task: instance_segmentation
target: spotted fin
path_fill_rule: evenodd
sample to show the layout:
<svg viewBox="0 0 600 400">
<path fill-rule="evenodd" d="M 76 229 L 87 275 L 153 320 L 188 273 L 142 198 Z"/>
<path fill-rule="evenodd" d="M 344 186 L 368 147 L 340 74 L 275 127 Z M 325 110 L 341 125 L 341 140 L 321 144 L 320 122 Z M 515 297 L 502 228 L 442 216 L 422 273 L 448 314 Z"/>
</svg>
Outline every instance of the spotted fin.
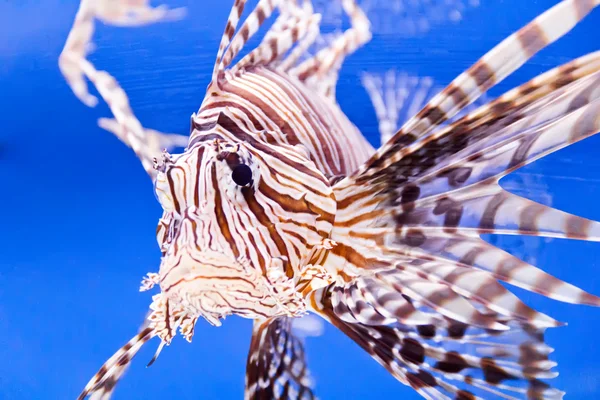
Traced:
<svg viewBox="0 0 600 400">
<path fill-rule="evenodd" d="M 399 160 L 398 149 L 426 136 L 469 104 L 475 101 L 485 92 L 516 70 L 541 50 L 567 33 L 580 21 L 588 15 L 596 6 L 600 5 L 600 0 L 563 0 L 499 44 L 482 57 L 471 67 L 461 74 L 443 90 L 431 99 L 427 105 L 401 128 L 386 145 L 382 146 L 372 158 L 357 172 L 358 174 L 373 173 L 380 168 L 384 168 Z"/>
<path fill-rule="evenodd" d="M 392 303 L 381 302 L 382 293 L 395 298 L 394 304 L 403 303 L 399 296 L 425 304 L 440 316 L 474 327 L 498 330 L 506 329 L 506 324 L 488 316 L 488 312 L 494 312 L 511 321 L 542 328 L 560 325 L 557 321 L 528 307 L 496 281 L 501 280 L 561 301 L 600 306 L 600 299 L 554 277 L 496 248 L 480 239 L 479 235 L 486 233 L 540 236 L 600 241 L 600 223 L 563 212 L 518 196 L 502 189 L 497 182 L 506 174 L 543 156 L 600 131 L 600 72 L 590 68 L 569 83 L 530 100 L 511 117 L 508 110 L 502 110 L 504 122 L 479 125 L 471 115 L 401 150 L 399 159 L 385 168 L 375 167 L 377 172 L 343 179 L 335 185 L 338 208 L 332 240 L 337 243 L 327 261 L 337 269 L 356 276 L 349 286 L 332 290 L 332 301 L 341 313 L 345 306 L 350 311 L 340 314 L 342 320 L 365 324 L 370 318 L 388 323 L 390 318 L 405 323 L 424 320 L 424 315 L 408 303 L 401 306 L 401 312 L 389 310 Z M 340 295 L 340 290 L 365 296 L 359 304 L 353 295 Z M 562 76 L 554 75 L 544 86 L 558 83 Z M 529 94 L 542 93 L 547 89 L 540 87 Z"/>
<path fill-rule="evenodd" d="M 460 232 L 518 234 L 600 240 L 600 224 L 570 215 L 512 194 L 500 188 L 498 181 L 507 174 L 561 148 L 586 138 L 600 131 L 600 70 L 583 77 L 536 100 L 521 110 L 516 110 L 511 121 L 503 121 L 501 125 L 489 124 L 471 126 L 462 120 L 398 151 L 398 160 L 384 168 L 376 167 L 362 175 L 348 177 L 334 185 L 339 206 L 336 221 L 341 237 L 347 230 L 361 227 L 388 226 Z"/>
<path fill-rule="evenodd" d="M 312 385 L 306 363 L 303 343 L 292 331 L 292 318 L 282 317 L 271 320 L 255 322 L 247 364 L 245 400 L 311 400 L 316 399 L 312 389 Z"/>
<path fill-rule="evenodd" d="M 498 281 L 502 281 L 561 301 L 600 306 L 600 298 L 564 282 L 480 239 L 481 233 L 540 236 L 600 241 L 600 224 L 523 198 L 501 188 L 498 180 L 517 169 L 562 148 L 600 132 L 600 53 L 593 53 L 548 72 L 447 125 L 441 125 L 544 46 L 565 33 L 599 2 L 565 0 L 496 48 L 439 95 L 358 170 L 333 184 L 338 206 L 331 239 L 337 244 L 330 251 L 325 266 L 340 273 L 337 283 L 311 293 L 310 304 L 319 313 L 353 339 L 402 382 L 413 387 L 427 399 L 509 398 L 558 399 L 564 394 L 542 382 L 555 376 L 543 338 L 543 330 L 562 324 L 526 305 Z M 516 57 L 508 66 L 497 64 L 501 54 Z M 493 73 L 479 75 L 483 70 Z"/>
<path fill-rule="evenodd" d="M 313 293 L 313 304 L 317 313 L 330 322 L 358 344 L 402 383 L 411 386 L 426 399 L 458 399 L 465 400 L 495 398 L 514 399 L 562 399 L 564 393 L 549 386 L 544 380 L 553 378 L 558 374 L 551 369 L 557 364 L 547 358 L 553 350 L 544 343 L 544 329 L 532 327 L 514 322 L 506 322 L 509 329 L 504 331 L 486 330 L 439 317 L 434 324 L 411 326 L 401 324 L 387 325 L 376 324 L 368 325 L 341 318 L 333 303 L 331 287 Z M 415 301 L 413 306 L 426 310 Z M 437 315 L 430 310 L 422 312 Z"/>
</svg>

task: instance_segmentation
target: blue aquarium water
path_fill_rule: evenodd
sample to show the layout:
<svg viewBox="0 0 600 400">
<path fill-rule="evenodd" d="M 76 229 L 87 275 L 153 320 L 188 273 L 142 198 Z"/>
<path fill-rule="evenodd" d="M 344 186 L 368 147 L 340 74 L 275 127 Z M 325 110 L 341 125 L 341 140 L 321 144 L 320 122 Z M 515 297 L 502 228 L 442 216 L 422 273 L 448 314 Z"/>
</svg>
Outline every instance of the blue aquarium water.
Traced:
<svg viewBox="0 0 600 400">
<path fill-rule="evenodd" d="M 152 185 L 132 152 L 111 135 L 97 127 L 96 119 L 111 115 L 104 103 L 89 109 L 75 98 L 57 69 L 57 61 L 79 4 L 74 0 L 0 0 L 0 236 L 0 399 L 74 399 L 100 365 L 135 333 L 150 303 L 150 294 L 137 292 L 142 275 L 157 269 L 160 257 L 154 232 L 161 210 L 152 193 Z M 454 1 L 449 10 L 414 6 L 396 20 L 383 15 L 372 42 L 347 59 L 341 75 L 337 96 L 342 108 L 373 144 L 378 144 L 377 119 L 359 77 L 362 72 L 380 74 L 391 68 L 412 76 L 431 77 L 436 85 L 443 86 L 498 42 L 557 2 L 552 0 L 487 0 L 480 3 Z M 133 110 L 144 126 L 166 132 L 188 133 L 190 114 L 197 110 L 203 97 L 231 1 L 172 0 L 168 6 L 188 6 L 188 16 L 181 21 L 138 28 L 117 28 L 98 24 L 91 62 L 116 76 L 130 97 Z M 245 364 L 252 322 L 232 316 L 218 329 L 200 321 L 191 346 L 178 337 L 151 368 L 145 368 L 156 347 L 144 347 L 116 391 L 115 399 L 242 399 Z M 505 178 L 503 184 L 511 190 L 584 217 L 600 220 L 600 137 L 593 137 L 549 156 Z M 399 383 L 348 338 L 328 325 L 323 336 L 307 339 L 308 358 L 320 399 L 420 398 L 413 390 Z M 597 343 L 600 309 L 563 304 L 514 289 L 528 304 L 570 325 L 548 331 L 547 342 L 557 350 L 553 355 L 561 375 L 552 384 L 568 392 L 568 399 L 600 399 L 600 347 Z M 561 240 L 489 238 L 496 244 L 535 260 L 539 267 L 592 293 L 600 295 L 600 243 Z M 491 98 L 555 66 L 600 48 L 600 9 L 569 33 L 487 94 Z M 419 29 L 410 26 L 411 21 L 426 21 Z M 388 1 L 392 11 L 401 0 Z"/>
</svg>

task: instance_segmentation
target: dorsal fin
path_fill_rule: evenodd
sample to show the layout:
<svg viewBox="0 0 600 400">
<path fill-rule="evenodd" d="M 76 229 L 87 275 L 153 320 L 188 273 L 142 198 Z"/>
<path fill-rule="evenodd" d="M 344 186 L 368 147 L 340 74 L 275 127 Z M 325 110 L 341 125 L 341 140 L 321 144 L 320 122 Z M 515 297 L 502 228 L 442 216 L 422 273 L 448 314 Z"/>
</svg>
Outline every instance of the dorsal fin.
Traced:
<svg viewBox="0 0 600 400">
<path fill-rule="evenodd" d="M 236 0 L 230 12 L 220 43 L 215 63 L 213 69 L 211 83 L 217 84 L 217 82 L 219 75 L 223 70 L 221 67 L 223 56 L 234 35 L 242 13 L 244 9 L 247 0 Z"/>
</svg>

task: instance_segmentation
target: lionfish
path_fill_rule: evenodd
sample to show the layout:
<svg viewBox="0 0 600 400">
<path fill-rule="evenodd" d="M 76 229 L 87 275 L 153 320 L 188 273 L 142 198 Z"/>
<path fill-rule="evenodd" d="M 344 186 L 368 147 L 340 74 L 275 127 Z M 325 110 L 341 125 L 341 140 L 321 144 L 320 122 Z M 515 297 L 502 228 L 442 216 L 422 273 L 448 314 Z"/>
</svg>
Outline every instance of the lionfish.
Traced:
<svg viewBox="0 0 600 400">
<path fill-rule="evenodd" d="M 483 233 L 527 235 L 599 241 L 600 224 L 545 206 L 503 190 L 498 183 L 502 177 L 531 162 L 600 131 L 600 52 L 592 53 L 544 73 L 458 119 L 451 118 L 549 44 L 562 37 L 599 4 L 600 0 L 563 0 L 496 46 L 434 97 L 378 150 L 374 150 L 335 102 L 335 87 L 343 59 L 370 40 L 370 23 L 354 0 L 341 1 L 352 25 L 326 47 L 312 54 L 308 50 L 319 34 L 320 14 L 314 13 L 310 0 L 260 0 L 238 29 L 246 0 L 234 0 L 220 44 L 210 83 L 198 112 L 192 115 L 190 138 L 144 129 L 131 111 L 125 92 L 107 72 L 97 70 L 86 59 L 95 18 L 118 25 L 136 25 L 181 17 L 183 10 L 148 6 L 147 0 L 111 1 L 83 0 L 59 64 L 74 93 L 89 106 L 97 100 L 87 90 L 84 77 L 93 82 L 116 118 L 99 122 L 133 150 L 153 180 L 157 197 L 164 211 L 156 232 L 162 255 L 159 272 L 146 275 L 141 290 L 159 286 L 142 329 L 100 368 L 78 398 L 107 399 L 139 348 L 157 335 L 161 342 L 154 359 L 178 332 L 190 342 L 200 316 L 217 327 L 228 314 L 255 320 L 247 364 L 245 399 L 315 399 L 301 340 L 292 329 L 293 319 L 312 312 L 346 334 L 400 381 L 428 399 L 474 399 L 484 397 L 558 399 L 564 395 L 545 381 L 556 376 L 543 335 L 545 329 L 562 323 L 525 305 L 499 281 L 565 302 L 600 306 L 600 299 L 554 277 L 481 239 Z M 274 13 L 277 17 L 259 44 L 236 62 L 236 56 Z M 169 154 L 166 149 L 186 141 L 182 154 Z"/>
</svg>

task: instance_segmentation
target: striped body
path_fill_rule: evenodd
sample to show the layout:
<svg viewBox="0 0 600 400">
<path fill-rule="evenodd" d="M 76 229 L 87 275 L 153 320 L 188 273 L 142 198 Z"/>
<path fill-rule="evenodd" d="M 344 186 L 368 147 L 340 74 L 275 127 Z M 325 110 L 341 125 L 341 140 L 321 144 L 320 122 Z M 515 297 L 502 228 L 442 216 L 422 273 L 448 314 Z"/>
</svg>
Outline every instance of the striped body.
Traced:
<svg viewBox="0 0 600 400">
<path fill-rule="evenodd" d="M 564 0 L 495 47 L 426 104 L 375 152 L 335 102 L 335 87 L 342 60 L 370 39 L 369 22 L 353 0 L 341 0 L 352 26 L 315 54 L 306 52 L 319 34 L 320 15 L 314 13 L 309 0 L 262 0 L 237 29 L 247 0 L 235 0 L 221 41 L 205 99 L 192 120 L 189 141 L 183 154 L 171 155 L 158 149 L 179 143 L 178 138 L 142 128 L 132 112 L 124 93 L 108 73 L 99 72 L 72 47 L 68 58 L 66 76 L 79 98 L 88 99 L 77 77 L 82 73 L 95 83 L 116 118 L 102 123 L 133 149 L 155 183 L 156 194 L 164 211 L 156 233 L 163 255 L 158 273 L 149 273 L 142 283 L 142 291 L 159 285 L 143 329 L 104 364 L 79 396 L 106 400 L 140 346 L 157 335 L 162 341 L 152 363 L 178 330 L 190 342 L 199 317 L 217 326 L 226 315 L 234 314 L 255 320 L 247 367 L 245 399 L 314 399 L 301 341 L 295 336 L 289 319 L 313 312 L 340 329 L 399 380 L 429 399 L 474 399 L 492 396 L 510 399 L 561 399 L 563 393 L 544 382 L 556 376 L 543 332 L 562 323 L 525 305 L 501 281 L 565 302 L 600 306 L 600 298 L 560 280 L 480 239 L 482 233 L 516 234 L 600 241 L 600 224 L 538 204 L 504 190 L 497 182 L 505 175 L 548 154 L 600 131 L 600 52 L 589 54 L 544 74 L 453 121 L 453 117 L 538 52 L 565 34 L 598 5 L 600 0 Z M 260 44 L 233 65 L 245 44 L 274 12 L 279 14 Z M 91 6 L 84 4 L 76 22 L 85 23 Z M 127 14 L 125 2 L 115 15 Z"/>
<path fill-rule="evenodd" d="M 307 154 L 321 172 L 328 177 L 345 175 L 355 170 L 373 154 L 374 149 L 355 126 L 342 111 L 333 99 L 320 96 L 312 91 L 295 78 L 268 67 L 258 66 L 240 72 L 222 83 L 218 92 L 207 95 L 198 113 L 193 119 L 194 126 L 190 139 L 191 143 L 203 134 L 206 126 L 210 126 L 220 111 L 226 109 L 239 116 L 240 121 L 248 120 L 259 138 L 271 144 L 289 146 L 298 146 L 298 151 L 303 157 Z"/>
</svg>

